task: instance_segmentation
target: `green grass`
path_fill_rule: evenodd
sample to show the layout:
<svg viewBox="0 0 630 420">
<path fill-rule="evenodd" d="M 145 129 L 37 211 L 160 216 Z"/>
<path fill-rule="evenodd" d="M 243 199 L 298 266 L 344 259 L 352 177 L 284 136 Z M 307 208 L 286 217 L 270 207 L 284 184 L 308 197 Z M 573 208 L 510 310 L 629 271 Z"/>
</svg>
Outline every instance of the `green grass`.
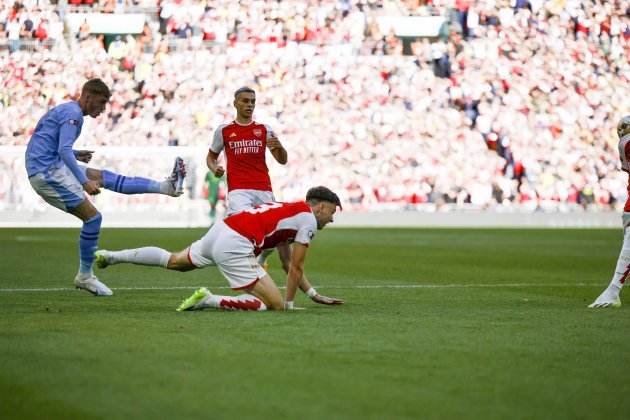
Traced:
<svg viewBox="0 0 630 420">
<path fill-rule="evenodd" d="M 141 418 L 386 419 L 417 418 L 514 419 L 630 419 L 630 303 L 617 310 L 586 310 L 587 306 L 609 282 L 621 243 L 621 230 L 327 229 L 320 233 L 308 252 L 307 273 L 320 292 L 348 300 L 342 307 L 319 306 L 299 295 L 297 303 L 308 310 L 290 313 L 253 313 L 208 311 L 177 313 L 173 309 L 197 286 L 205 285 L 217 292 L 231 293 L 215 268 L 185 273 L 135 266 L 114 266 L 98 274 L 116 292 L 113 298 L 95 298 L 84 292 L 70 289 L 77 266 L 77 229 L 1 229 L 0 242 L 0 418 L 117 419 Z M 203 234 L 203 230 L 139 229 L 130 230 L 104 229 L 100 246 L 110 249 L 155 245 L 178 251 Z M 285 281 L 273 256 L 271 274 L 280 285 Z M 386 288 L 382 285 L 434 285 L 443 287 Z M 8 291 L 8 289 L 64 288 L 57 291 Z M 157 287 L 153 290 L 119 289 Z"/>
</svg>

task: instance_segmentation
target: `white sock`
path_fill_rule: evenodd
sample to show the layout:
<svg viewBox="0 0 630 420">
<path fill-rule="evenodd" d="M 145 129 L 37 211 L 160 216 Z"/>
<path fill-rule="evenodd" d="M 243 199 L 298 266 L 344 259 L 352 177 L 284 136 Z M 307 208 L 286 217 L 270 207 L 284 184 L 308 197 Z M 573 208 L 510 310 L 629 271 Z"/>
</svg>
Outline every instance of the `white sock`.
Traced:
<svg viewBox="0 0 630 420">
<path fill-rule="evenodd" d="M 606 291 L 607 292 L 612 294 L 615 296 L 619 296 L 621 290 L 627 279 L 630 275 L 630 248 L 622 248 L 621 252 L 618 259 L 614 275 Z"/>
<path fill-rule="evenodd" d="M 156 247 L 145 247 L 141 248 L 116 251 L 109 251 L 109 258 L 110 264 L 127 263 L 142 265 L 166 267 L 171 254 L 171 253 L 163 249 Z"/>
<path fill-rule="evenodd" d="M 90 277 L 94 276 L 93 270 L 90 270 L 90 272 L 82 272 L 79 270 L 76 276 L 82 279 L 90 278 Z"/>
<path fill-rule="evenodd" d="M 214 308 L 226 310 L 246 310 L 263 311 L 268 310 L 266 306 L 261 300 L 254 296 L 249 294 L 244 294 L 237 296 L 224 296 L 212 294 L 197 304 L 196 308 L 200 309 L 205 308 Z"/>
</svg>

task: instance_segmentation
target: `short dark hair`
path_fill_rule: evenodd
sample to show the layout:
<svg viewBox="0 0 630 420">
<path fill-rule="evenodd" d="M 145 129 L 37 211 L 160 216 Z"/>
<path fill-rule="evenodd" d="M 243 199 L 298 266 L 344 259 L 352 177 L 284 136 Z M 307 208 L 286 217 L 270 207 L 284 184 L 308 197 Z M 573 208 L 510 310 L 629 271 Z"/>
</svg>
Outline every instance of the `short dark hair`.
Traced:
<svg viewBox="0 0 630 420">
<path fill-rule="evenodd" d="M 107 96 L 108 98 L 111 97 L 111 92 L 109 88 L 100 78 L 94 78 L 89 80 L 83 85 L 82 89 L 82 93 L 89 93 L 99 95 Z"/>
<path fill-rule="evenodd" d="M 342 211 L 342 206 L 339 197 L 331 190 L 324 186 L 317 186 L 309 189 L 306 195 L 306 201 L 318 203 L 319 202 L 324 201 L 332 203 L 339 207 Z"/>
<path fill-rule="evenodd" d="M 255 92 L 252 88 L 245 86 L 238 89 L 234 92 L 234 99 L 237 99 L 238 95 L 242 93 L 253 93 L 255 96 Z"/>
</svg>

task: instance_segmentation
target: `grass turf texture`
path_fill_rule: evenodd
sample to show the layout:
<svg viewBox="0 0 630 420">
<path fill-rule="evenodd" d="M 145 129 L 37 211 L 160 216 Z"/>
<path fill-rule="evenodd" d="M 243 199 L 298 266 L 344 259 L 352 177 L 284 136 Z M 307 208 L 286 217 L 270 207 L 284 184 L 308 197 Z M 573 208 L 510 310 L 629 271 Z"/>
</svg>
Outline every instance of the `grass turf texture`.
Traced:
<svg viewBox="0 0 630 420">
<path fill-rule="evenodd" d="M 231 293 L 215 268 L 183 273 L 130 265 L 113 266 L 96 274 L 116 292 L 114 298 L 95 298 L 82 291 L 6 291 L 12 288 L 70 288 L 77 266 L 78 229 L 0 229 L 0 299 L 0 418 L 267 418 L 314 419 L 473 418 L 482 419 L 549 418 L 628 418 L 630 411 L 630 303 L 617 310 L 589 310 L 585 308 L 609 282 L 621 243 L 621 230 L 578 230 L 328 229 L 320 233 L 310 249 L 305 269 L 320 292 L 348 300 L 342 308 L 317 305 L 300 295 L 296 302 L 308 310 L 290 313 L 254 313 L 209 311 L 178 313 L 173 309 L 198 286 L 207 285 L 217 293 Z M 202 235 L 203 230 L 139 229 L 132 230 L 104 229 L 99 245 L 108 249 L 154 245 L 177 251 Z M 463 285 L 431 288 L 356 288 L 360 285 Z M 122 287 L 175 287 L 190 287 L 182 290 L 115 290 Z M 285 284 L 275 255 L 270 272 L 279 284 Z M 517 285 L 513 287 L 482 287 L 478 285 Z"/>
</svg>

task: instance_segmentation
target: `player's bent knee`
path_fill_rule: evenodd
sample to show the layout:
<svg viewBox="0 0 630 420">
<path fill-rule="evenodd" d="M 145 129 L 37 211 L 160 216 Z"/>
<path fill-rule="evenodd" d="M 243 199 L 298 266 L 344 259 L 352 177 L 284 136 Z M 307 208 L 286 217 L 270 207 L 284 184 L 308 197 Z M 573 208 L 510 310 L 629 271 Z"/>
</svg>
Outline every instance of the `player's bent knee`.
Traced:
<svg viewBox="0 0 630 420">
<path fill-rule="evenodd" d="M 86 168 L 86 175 L 89 180 L 91 180 L 99 182 L 100 187 L 104 187 L 102 172 L 103 171 L 92 168 Z"/>
<path fill-rule="evenodd" d="M 267 296 L 267 302 L 265 302 L 266 305 L 269 310 L 284 310 L 284 302 L 281 296 L 279 295 L 277 296 L 273 295 L 271 296 Z"/>
<path fill-rule="evenodd" d="M 170 270 L 180 271 L 184 272 L 185 271 L 189 271 L 193 270 L 197 268 L 192 264 L 188 258 L 188 249 L 176 253 L 172 253 L 168 261 L 166 268 Z"/>
<path fill-rule="evenodd" d="M 86 199 L 76 207 L 69 212 L 80 219 L 85 222 L 91 219 L 100 214 L 94 205 L 87 199 Z"/>
<path fill-rule="evenodd" d="M 182 272 L 194 270 L 196 267 L 176 261 L 172 261 L 170 259 L 167 265 L 167 269 L 171 270 L 180 271 Z"/>
<path fill-rule="evenodd" d="M 284 310 L 284 307 L 283 302 L 280 298 L 280 300 L 273 300 L 273 302 L 265 303 L 269 311 L 270 310 Z"/>
<path fill-rule="evenodd" d="M 169 266 L 166 268 L 173 270 L 182 272 L 191 271 L 195 269 L 195 267 L 185 266 L 179 265 L 175 265 L 173 266 Z"/>
<path fill-rule="evenodd" d="M 269 310 L 283 310 L 284 306 L 283 301 L 281 297 L 278 298 L 269 296 L 257 296 L 266 306 L 268 311 Z"/>
<path fill-rule="evenodd" d="M 268 310 L 283 310 L 284 306 L 282 296 L 272 279 L 268 275 L 264 275 L 252 288 L 245 290 L 259 299 L 266 305 Z"/>
</svg>

